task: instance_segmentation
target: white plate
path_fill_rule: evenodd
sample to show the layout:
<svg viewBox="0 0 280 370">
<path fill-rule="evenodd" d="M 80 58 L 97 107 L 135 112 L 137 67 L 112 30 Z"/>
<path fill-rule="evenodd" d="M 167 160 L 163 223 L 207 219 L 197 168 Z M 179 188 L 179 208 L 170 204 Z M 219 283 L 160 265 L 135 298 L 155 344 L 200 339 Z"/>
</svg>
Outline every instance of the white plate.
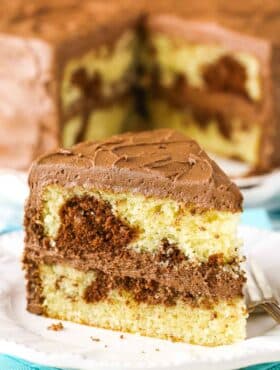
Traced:
<svg viewBox="0 0 280 370">
<path fill-rule="evenodd" d="M 266 315 L 251 316 L 248 323 L 248 335 L 245 341 L 233 345 L 210 348 L 152 339 L 124 333 L 124 339 L 120 339 L 120 333 L 107 330 L 93 328 L 67 322 L 64 323 L 65 330 L 57 332 L 47 330 L 48 325 L 57 321 L 30 314 L 25 310 L 24 279 L 20 267 L 20 258 L 22 247 L 22 233 L 5 234 L 0 239 L 0 352 L 12 355 L 49 366 L 85 369 L 171 369 L 179 370 L 188 369 L 208 369 L 222 370 L 242 367 L 257 363 L 280 360 L 280 328 Z M 280 234 L 249 228 L 241 227 L 240 232 L 245 241 L 245 249 L 248 259 L 252 255 L 263 268 L 274 287 L 280 287 Z M 100 338 L 100 342 L 91 341 L 90 336 Z"/>
<path fill-rule="evenodd" d="M 263 207 L 270 210 L 280 209 L 280 169 L 278 169 L 266 174 L 255 176 L 246 176 L 250 170 L 249 166 L 241 162 L 222 158 L 212 154 L 209 154 L 218 164 L 233 180 L 239 187 L 244 197 L 244 207 Z"/>
</svg>

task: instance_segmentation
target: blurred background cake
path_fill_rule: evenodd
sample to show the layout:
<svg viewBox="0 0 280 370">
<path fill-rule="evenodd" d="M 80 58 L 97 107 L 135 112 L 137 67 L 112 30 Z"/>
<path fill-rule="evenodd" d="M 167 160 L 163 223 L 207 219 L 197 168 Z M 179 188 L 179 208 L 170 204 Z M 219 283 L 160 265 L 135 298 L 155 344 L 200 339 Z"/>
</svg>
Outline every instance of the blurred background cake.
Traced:
<svg viewBox="0 0 280 370">
<path fill-rule="evenodd" d="M 105 2 L 96 0 L 30 1 L 16 0 L 2 7 L 3 16 L 0 25 L 0 98 L 0 166 L 26 168 L 35 156 L 59 145 L 67 147 L 81 140 L 99 139 L 129 130 L 165 127 L 175 128 L 197 140 L 205 149 L 229 158 L 239 159 L 260 170 L 267 170 L 280 165 L 280 151 L 277 144 L 280 138 L 280 122 L 277 102 L 279 98 L 279 48 L 277 37 L 280 26 L 280 17 L 269 15 L 279 12 L 280 6 L 277 0 L 262 4 L 256 0 L 228 3 L 216 1 L 186 3 L 163 0 L 155 2 L 118 0 Z"/>
</svg>

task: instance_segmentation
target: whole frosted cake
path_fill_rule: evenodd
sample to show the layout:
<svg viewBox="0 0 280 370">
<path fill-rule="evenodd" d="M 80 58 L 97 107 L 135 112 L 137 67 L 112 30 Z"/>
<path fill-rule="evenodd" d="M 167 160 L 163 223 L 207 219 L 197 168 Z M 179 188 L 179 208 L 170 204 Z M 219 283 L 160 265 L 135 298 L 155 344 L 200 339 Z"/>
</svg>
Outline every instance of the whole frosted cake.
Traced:
<svg viewBox="0 0 280 370">
<path fill-rule="evenodd" d="M 236 230 L 241 210 L 242 197 L 238 189 L 195 142 L 172 130 L 163 129 L 154 131 L 122 134 L 103 141 L 82 143 L 68 150 L 63 149 L 39 158 L 33 165 L 29 177 L 30 193 L 25 212 L 25 227 L 26 231 L 24 261 L 27 283 L 27 307 L 30 312 L 90 325 L 174 340 L 212 346 L 230 343 L 243 339 L 245 335 L 246 313 L 242 290 L 245 279 L 240 266 L 241 258 Z"/>
<path fill-rule="evenodd" d="M 261 5 L 259 0 L 218 1 L 214 0 L 200 1 L 140 0 L 136 1 L 68 0 L 14 0 L 0 5 L 0 166 L 24 169 L 40 154 L 59 146 L 68 147 L 82 140 L 100 140 L 126 131 L 167 127 L 178 130 L 198 141 L 203 148 L 229 158 L 237 158 L 264 172 L 280 165 L 280 112 L 279 108 L 280 90 L 279 76 L 280 54 L 279 50 L 280 0 L 272 0 Z"/>
</svg>

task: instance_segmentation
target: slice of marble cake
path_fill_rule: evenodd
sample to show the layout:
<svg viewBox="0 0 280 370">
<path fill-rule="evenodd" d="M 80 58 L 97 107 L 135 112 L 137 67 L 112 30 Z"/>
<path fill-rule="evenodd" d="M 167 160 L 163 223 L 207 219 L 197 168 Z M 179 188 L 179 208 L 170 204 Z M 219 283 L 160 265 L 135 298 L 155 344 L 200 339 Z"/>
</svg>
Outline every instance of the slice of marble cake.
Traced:
<svg viewBox="0 0 280 370">
<path fill-rule="evenodd" d="M 238 189 L 195 142 L 172 130 L 162 129 L 154 131 L 122 134 L 103 141 L 82 143 L 68 150 L 64 149 L 39 158 L 33 165 L 29 177 L 30 193 L 25 212 L 25 228 L 26 232 L 24 258 L 27 283 L 27 307 L 30 312 L 90 325 L 174 340 L 212 346 L 235 342 L 245 338 L 246 312 L 242 291 L 245 280 L 241 267 L 240 243 L 236 231 L 241 210 L 242 197 Z"/>
</svg>

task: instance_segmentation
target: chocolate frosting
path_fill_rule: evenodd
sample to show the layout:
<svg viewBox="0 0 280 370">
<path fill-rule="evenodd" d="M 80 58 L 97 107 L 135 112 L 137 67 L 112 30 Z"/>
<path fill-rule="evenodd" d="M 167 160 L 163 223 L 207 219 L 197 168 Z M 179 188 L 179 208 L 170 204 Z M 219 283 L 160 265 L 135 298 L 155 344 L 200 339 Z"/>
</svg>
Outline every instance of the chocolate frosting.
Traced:
<svg viewBox="0 0 280 370">
<path fill-rule="evenodd" d="M 147 14 L 151 17 L 164 15 L 179 16 L 184 20 L 195 20 L 201 22 L 211 22 L 213 27 L 217 27 L 217 33 L 222 33 L 222 27 L 219 32 L 217 25 L 248 35 L 279 44 L 280 18 L 280 4 L 278 0 L 262 2 L 258 0 L 239 0 L 232 2 L 223 2 L 219 0 L 211 0 L 185 3 L 177 1 L 175 4 L 169 0 L 160 0 L 153 2 L 146 0 L 139 0 L 132 5 L 131 0 L 114 1 L 68 0 L 31 0 L 27 1 L 21 0 L 13 0 L 0 7 L 0 32 L 16 35 L 22 37 L 34 37 L 46 40 L 51 43 L 58 44 L 74 36 L 82 37 L 101 28 L 103 32 L 99 32 L 100 38 L 106 29 L 106 34 L 112 29 L 110 22 L 114 22 L 118 17 L 118 23 L 125 22 L 130 17 L 135 17 Z"/>
<path fill-rule="evenodd" d="M 70 150 L 61 150 L 51 153 L 39 158 L 32 166 L 29 178 L 29 183 L 33 193 L 41 190 L 48 184 L 58 184 L 69 187 L 78 186 L 100 189 L 116 192 L 130 192 L 147 196 L 173 199 L 201 210 L 215 209 L 225 211 L 236 212 L 241 210 L 242 196 L 236 185 L 232 183 L 219 167 L 211 160 L 198 144 L 173 130 L 166 129 L 136 133 L 125 133 L 101 142 L 87 142 L 76 145 Z"/>
<path fill-rule="evenodd" d="M 147 0 L 139 0 L 139 6 L 146 10 L 149 14 L 155 15 L 162 14 L 175 15 L 190 20 L 198 20 L 203 22 L 208 21 L 221 26 L 246 35 L 268 40 L 279 45 L 279 39 L 278 35 L 280 30 L 280 4 L 278 0 L 263 1 L 257 0 L 249 0 L 245 1 L 241 0 L 229 1 L 214 0 L 185 2 L 181 1 L 173 2 L 169 0 L 159 0 L 154 2 Z"/>
<path fill-rule="evenodd" d="M 116 16 L 121 14 L 124 8 L 121 2 L 105 2 L 101 0 L 90 1 L 88 0 L 59 0 L 32 0 L 28 1 L 20 0 L 13 0 L 0 7 L 0 32 L 9 34 L 23 38 L 38 38 L 54 45 L 59 45 L 65 41 L 71 39 L 83 38 L 93 32 L 97 32 L 96 36 L 104 39 L 109 33 L 114 37 L 114 28 L 110 33 L 111 25 L 109 22 L 121 24 L 126 24 L 130 14 L 137 14 L 132 7 L 126 13 L 126 17 L 119 17 L 117 20 Z"/>
</svg>

